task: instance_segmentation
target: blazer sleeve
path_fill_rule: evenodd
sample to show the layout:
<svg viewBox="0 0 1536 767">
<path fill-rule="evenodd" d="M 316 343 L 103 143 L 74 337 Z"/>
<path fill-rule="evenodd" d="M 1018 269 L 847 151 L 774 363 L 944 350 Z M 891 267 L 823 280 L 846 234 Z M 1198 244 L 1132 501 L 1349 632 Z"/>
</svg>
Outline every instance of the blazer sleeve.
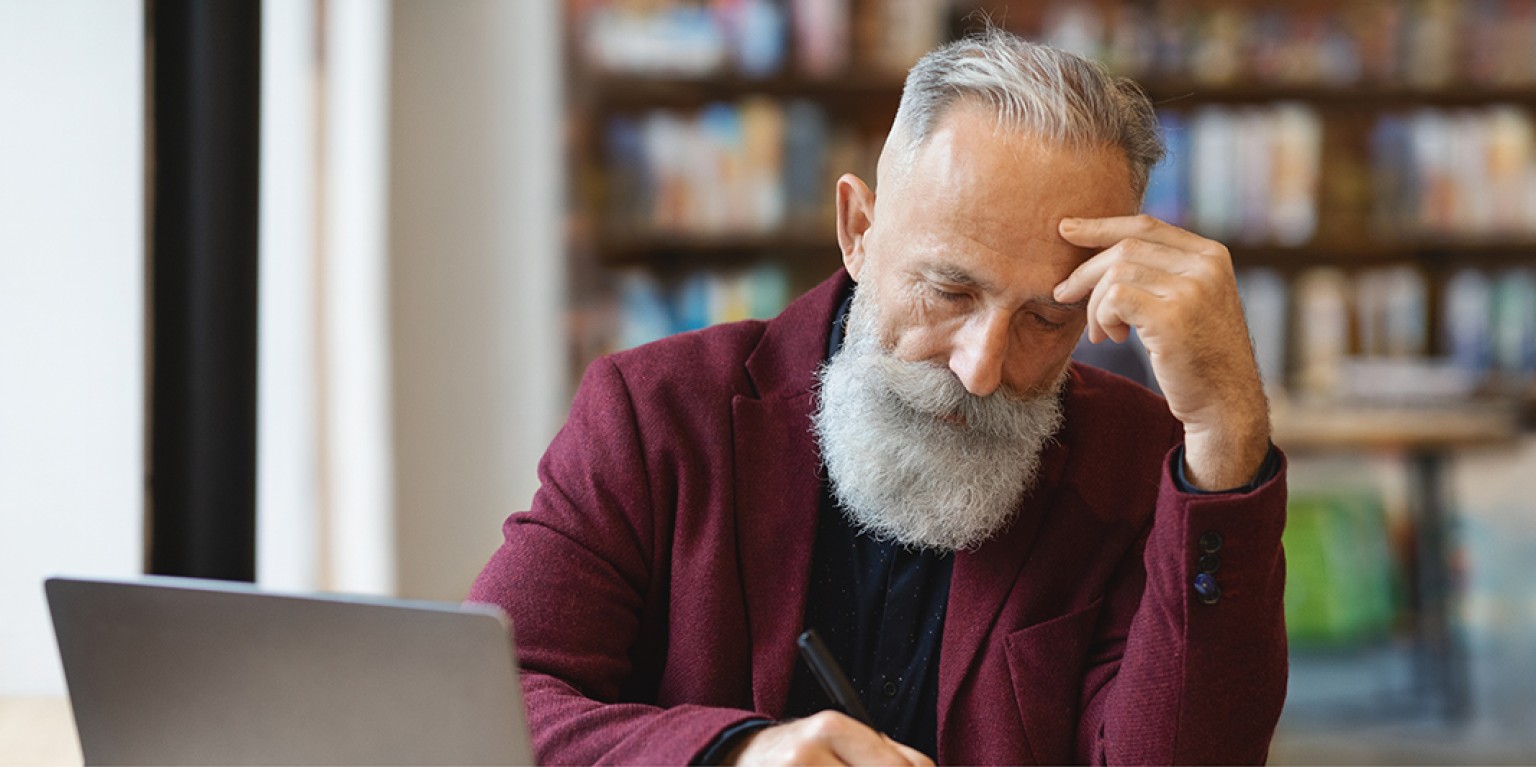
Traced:
<svg viewBox="0 0 1536 767">
<path fill-rule="evenodd" d="M 659 608 L 656 544 L 661 525 L 631 397 L 619 369 L 607 358 L 588 368 L 567 421 L 538 466 L 541 485 L 529 511 L 512 514 L 503 526 L 505 540 L 472 586 L 469 600 L 497 605 L 509 615 L 516 641 L 530 728 L 540 764 L 687 763 L 704 750 L 720 731 L 757 715 L 750 711 L 689 705 L 664 708 L 655 705 L 654 682 L 636 668 L 636 659 L 659 650 L 644 629 Z"/>
<path fill-rule="evenodd" d="M 1172 476 L 1175 449 L 1165 457 L 1155 514 L 1139 545 L 1117 574 L 1085 678 L 1077 747 L 1079 759 L 1092 764 L 1263 764 L 1285 699 L 1288 668 L 1283 602 L 1285 566 L 1281 544 L 1287 495 L 1284 455 L 1275 477 L 1246 493 L 1196 494 L 1181 492 Z"/>
</svg>

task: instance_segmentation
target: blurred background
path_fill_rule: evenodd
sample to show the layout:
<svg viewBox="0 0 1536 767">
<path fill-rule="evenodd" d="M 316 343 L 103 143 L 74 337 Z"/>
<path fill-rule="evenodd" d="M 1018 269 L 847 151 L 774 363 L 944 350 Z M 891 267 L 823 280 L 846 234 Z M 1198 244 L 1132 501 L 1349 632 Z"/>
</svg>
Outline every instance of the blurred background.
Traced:
<svg viewBox="0 0 1536 767">
<path fill-rule="evenodd" d="M 1536 491 L 1536 301 L 1536 0 L 1035 0 L 273 0 L 219 3 L 117 0 L 0 0 L 0 699 L 59 700 L 64 690 L 40 585 L 46 575 L 188 574 L 253 580 L 270 587 L 459 600 L 497 543 L 501 521 L 532 498 L 536 460 L 561 423 L 579 372 L 600 354 L 716 322 L 770 315 L 839 266 L 830 198 L 840 172 L 872 173 L 906 70 L 923 52 L 988 20 L 1025 36 L 1077 51 L 1141 82 L 1158 107 L 1170 153 L 1151 181 L 1145 210 L 1230 245 L 1273 408 L 1277 442 L 1292 458 L 1287 600 L 1293 678 L 1273 763 L 1536 764 Z M 1096 361 L 1136 370 L 1136 348 L 1084 351 Z M 27 723 L 0 716 L 0 743 Z"/>
</svg>

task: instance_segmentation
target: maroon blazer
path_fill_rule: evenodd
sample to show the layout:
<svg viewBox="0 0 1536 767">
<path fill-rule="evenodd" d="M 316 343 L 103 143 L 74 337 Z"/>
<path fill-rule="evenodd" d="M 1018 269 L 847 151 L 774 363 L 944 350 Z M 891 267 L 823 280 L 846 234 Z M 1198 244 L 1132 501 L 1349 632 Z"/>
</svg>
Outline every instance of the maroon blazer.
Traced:
<svg viewBox="0 0 1536 767">
<path fill-rule="evenodd" d="M 821 477 L 810 415 L 833 312 L 849 280 L 841 271 L 768 322 L 741 322 L 674 337 L 599 360 L 587 371 L 567 422 L 540 463 L 541 486 L 529 511 L 510 515 L 504 541 L 472 588 L 470 600 L 500 605 L 514 626 L 536 752 L 542 763 L 687 763 L 727 726 L 754 717 L 780 717 L 786 704 L 808 587 Z M 1169 456 L 1183 434 L 1160 398 L 1133 383 L 1087 366 L 1072 367 L 1064 429 L 1043 458 L 1039 483 L 1007 531 L 978 549 L 956 555 L 941 652 L 938 703 L 938 760 L 948 763 L 1262 763 L 1285 697 L 1287 666 L 1282 603 L 1285 472 L 1250 494 L 1194 495 L 1178 492 L 1169 474 Z M 1202 603 L 1191 586 L 1208 532 L 1220 535 L 1217 602 Z"/>
</svg>

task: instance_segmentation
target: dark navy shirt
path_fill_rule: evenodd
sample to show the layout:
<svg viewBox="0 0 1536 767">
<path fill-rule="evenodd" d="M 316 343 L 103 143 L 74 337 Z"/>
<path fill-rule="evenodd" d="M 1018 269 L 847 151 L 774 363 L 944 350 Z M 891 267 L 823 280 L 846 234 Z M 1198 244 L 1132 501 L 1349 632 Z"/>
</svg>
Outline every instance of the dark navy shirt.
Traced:
<svg viewBox="0 0 1536 767">
<path fill-rule="evenodd" d="M 908 549 L 894 542 L 877 540 L 854 529 L 828 493 L 823 492 L 804 625 L 817 630 L 835 659 L 843 668 L 871 716 L 876 729 L 937 759 L 937 699 L 940 647 L 954 555 Z M 804 664 L 799 662 L 791 685 L 786 713 L 790 717 L 808 716 L 824 709 L 836 708 Z"/>
</svg>

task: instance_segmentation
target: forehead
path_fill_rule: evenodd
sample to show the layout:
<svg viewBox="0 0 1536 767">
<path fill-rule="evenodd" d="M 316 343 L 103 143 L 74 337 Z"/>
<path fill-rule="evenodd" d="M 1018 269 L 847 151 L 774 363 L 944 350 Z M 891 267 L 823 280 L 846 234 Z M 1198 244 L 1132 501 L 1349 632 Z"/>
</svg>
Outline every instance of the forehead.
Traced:
<svg viewBox="0 0 1536 767">
<path fill-rule="evenodd" d="M 1033 135 L 999 128 L 995 115 L 983 107 L 960 105 L 947 115 L 935 131 L 913 155 L 891 190 L 881 190 L 876 204 L 887 209 L 893 223 L 913 245 L 926 243 L 953 253 L 960 243 L 1002 255 L 1027 256 L 1075 264 L 1091 254 L 1060 239 L 1057 228 L 1061 218 L 1133 215 L 1139 206 L 1131 186 L 1128 164 L 1122 150 L 1106 145 L 1079 148 L 1050 143 Z"/>
</svg>

